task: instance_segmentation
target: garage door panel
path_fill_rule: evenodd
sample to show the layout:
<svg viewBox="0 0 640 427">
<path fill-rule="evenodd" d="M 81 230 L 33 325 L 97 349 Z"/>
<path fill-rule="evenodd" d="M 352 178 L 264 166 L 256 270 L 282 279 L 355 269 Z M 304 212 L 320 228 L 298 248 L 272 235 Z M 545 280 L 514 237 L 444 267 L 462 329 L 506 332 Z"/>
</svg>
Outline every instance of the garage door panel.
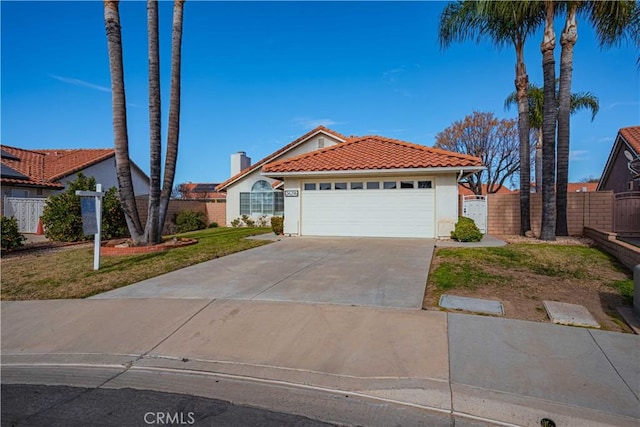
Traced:
<svg viewBox="0 0 640 427">
<path fill-rule="evenodd" d="M 434 190 L 419 189 L 409 190 L 368 190 L 356 191 L 352 190 L 310 191 L 303 192 L 302 205 L 302 235 L 335 236 L 409 237 L 434 237 Z"/>
</svg>

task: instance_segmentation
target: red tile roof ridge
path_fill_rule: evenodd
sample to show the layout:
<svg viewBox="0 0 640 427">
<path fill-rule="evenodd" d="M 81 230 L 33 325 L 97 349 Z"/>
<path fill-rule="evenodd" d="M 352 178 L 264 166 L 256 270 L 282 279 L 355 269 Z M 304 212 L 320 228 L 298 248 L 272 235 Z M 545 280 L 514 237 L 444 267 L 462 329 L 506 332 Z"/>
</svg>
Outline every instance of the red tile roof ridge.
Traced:
<svg viewBox="0 0 640 427">
<path fill-rule="evenodd" d="M 435 147 L 430 147 L 401 140 L 391 138 L 374 135 L 366 136 L 361 138 L 373 138 L 378 139 L 383 141 L 387 141 L 423 150 L 425 149 L 439 153 L 450 156 L 456 156 L 462 158 L 473 160 L 478 160 L 479 158 L 471 155 L 460 153 L 439 148 Z"/>
<path fill-rule="evenodd" d="M 341 149 L 366 140 L 372 140 L 399 145 L 409 148 L 416 149 L 422 151 L 428 151 L 444 155 L 456 157 L 463 159 L 471 160 L 481 162 L 480 158 L 464 154 L 449 151 L 432 147 L 425 146 L 387 137 L 383 137 L 378 135 L 368 135 L 364 136 L 351 138 L 342 143 L 310 152 L 301 154 L 297 156 L 269 163 L 269 169 L 275 168 L 305 158 L 311 158 L 322 154 L 328 152 Z"/>
<path fill-rule="evenodd" d="M 31 153 L 40 154 L 45 155 L 43 154 L 47 154 L 41 151 L 43 150 L 26 149 L 13 146 L 6 145 L 1 143 L 0 148 L 4 149 L 9 148 L 7 149 L 15 150 L 23 152 L 27 152 Z"/>
<path fill-rule="evenodd" d="M 308 138 L 321 131 L 329 134 L 344 141 L 350 140 L 349 138 L 322 125 L 320 125 L 313 129 L 281 148 L 241 171 L 232 177 L 217 186 L 215 191 L 222 191 L 227 186 L 240 178 L 250 172 L 257 169 L 270 160 L 287 151 Z"/>
</svg>

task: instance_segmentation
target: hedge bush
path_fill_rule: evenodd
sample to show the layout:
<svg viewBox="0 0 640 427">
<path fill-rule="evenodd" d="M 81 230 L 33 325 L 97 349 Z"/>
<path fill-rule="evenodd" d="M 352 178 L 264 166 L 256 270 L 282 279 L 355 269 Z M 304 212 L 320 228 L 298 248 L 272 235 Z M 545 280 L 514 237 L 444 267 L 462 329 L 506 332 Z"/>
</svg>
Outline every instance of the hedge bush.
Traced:
<svg viewBox="0 0 640 427">
<path fill-rule="evenodd" d="M 460 217 L 458 221 L 455 225 L 455 229 L 451 233 L 451 238 L 458 241 L 463 242 L 480 242 L 483 236 L 473 220 L 473 219 L 466 217 Z"/>
<path fill-rule="evenodd" d="M 45 236 L 50 240 L 70 242 L 90 239 L 93 235 L 85 236 L 82 229 L 82 223 L 80 203 L 80 197 L 75 195 L 75 190 L 95 191 L 97 181 L 92 177 L 87 177 L 80 173 L 76 180 L 69 183 L 65 192 L 48 198 L 41 217 Z M 110 239 L 123 237 L 128 234 L 123 210 L 119 201 L 116 188 L 112 187 L 105 194 L 102 200 L 102 239 Z"/>
<path fill-rule="evenodd" d="M 207 224 L 205 215 L 201 212 L 187 211 L 181 211 L 174 216 L 174 222 L 176 225 L 176 233 L 182 233 L 192 231 L 201 230 L 207 228 Z"/>
<path fill-rule="evenodd" d="M 271 225 L 273 232 L 277 235 L 282 235 L 283 233 L 283 219 L 285 218 L 278 216 L 275 216 L 271 217 Z"/>
<path fill-rule="evenodd" d="M 15 217 L 9 217 L 2 216 L 0 225 L 1 229 L 1 249 L 8 250 L 14 249 L 23 246 L 24 241 L 26 241 L 26 237 L 25 237 L 19 232 L 19 228 L 17 220 Z"/>
</svg>

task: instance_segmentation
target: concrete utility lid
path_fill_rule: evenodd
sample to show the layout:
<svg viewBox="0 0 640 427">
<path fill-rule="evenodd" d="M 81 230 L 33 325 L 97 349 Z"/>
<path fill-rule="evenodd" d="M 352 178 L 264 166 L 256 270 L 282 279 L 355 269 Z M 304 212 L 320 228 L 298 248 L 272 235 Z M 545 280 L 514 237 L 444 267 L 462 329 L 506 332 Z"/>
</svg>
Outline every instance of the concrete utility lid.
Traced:
<svg viewBox="0 0 640 427">
<path fill-rule="evenodd" d="M 450 309 L 455 309 L 474 312 L 491 314 L 504 315 L 504 309 L 502 303 L 498 301 L 473 298 L 464 297 L 442 294 L 439 301 L 439 306 Z"/>
<path fill-rule="evenodd" d="M 599 324 L 596 320 L 584 306 L 580 305 L 550 301 L 542 301 L 550 319 L 553 323 L 565 325 L 587 327 L 596 328 L 600 328 Z"/>
</svg>

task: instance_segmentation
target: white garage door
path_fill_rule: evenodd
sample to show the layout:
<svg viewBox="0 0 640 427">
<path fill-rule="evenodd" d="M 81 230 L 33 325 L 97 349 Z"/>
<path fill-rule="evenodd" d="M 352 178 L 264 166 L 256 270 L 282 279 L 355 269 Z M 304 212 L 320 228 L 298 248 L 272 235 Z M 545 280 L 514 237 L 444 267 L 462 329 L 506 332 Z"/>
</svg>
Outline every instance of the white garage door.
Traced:
<svg viewBox="0 0 640 427">
<path fill-rule="evenodd" d="M 433 238 L 435 234 L 435 191 L 431 186 L 432 181 L 417 180 L 413 181 L 402 181 L 398 180 L 394 188 L 383 188 L 393 186 L 390 181 L 379 181 L 379 189 L 367 188 L 367 182 L 360 183 L 328 182 L 304 183 L 302 191 L 301 226 L 301 234 L 311 236 L 358 236 L 381 237 L 412 237 Z M 407 188 L 410 182 L 413 182 L 413 188 Z M 352 184 L 356 184 L 356 189 L 351 189 Z M 326 189 L 330 185 L 330 190 Z"/>
</svg>

